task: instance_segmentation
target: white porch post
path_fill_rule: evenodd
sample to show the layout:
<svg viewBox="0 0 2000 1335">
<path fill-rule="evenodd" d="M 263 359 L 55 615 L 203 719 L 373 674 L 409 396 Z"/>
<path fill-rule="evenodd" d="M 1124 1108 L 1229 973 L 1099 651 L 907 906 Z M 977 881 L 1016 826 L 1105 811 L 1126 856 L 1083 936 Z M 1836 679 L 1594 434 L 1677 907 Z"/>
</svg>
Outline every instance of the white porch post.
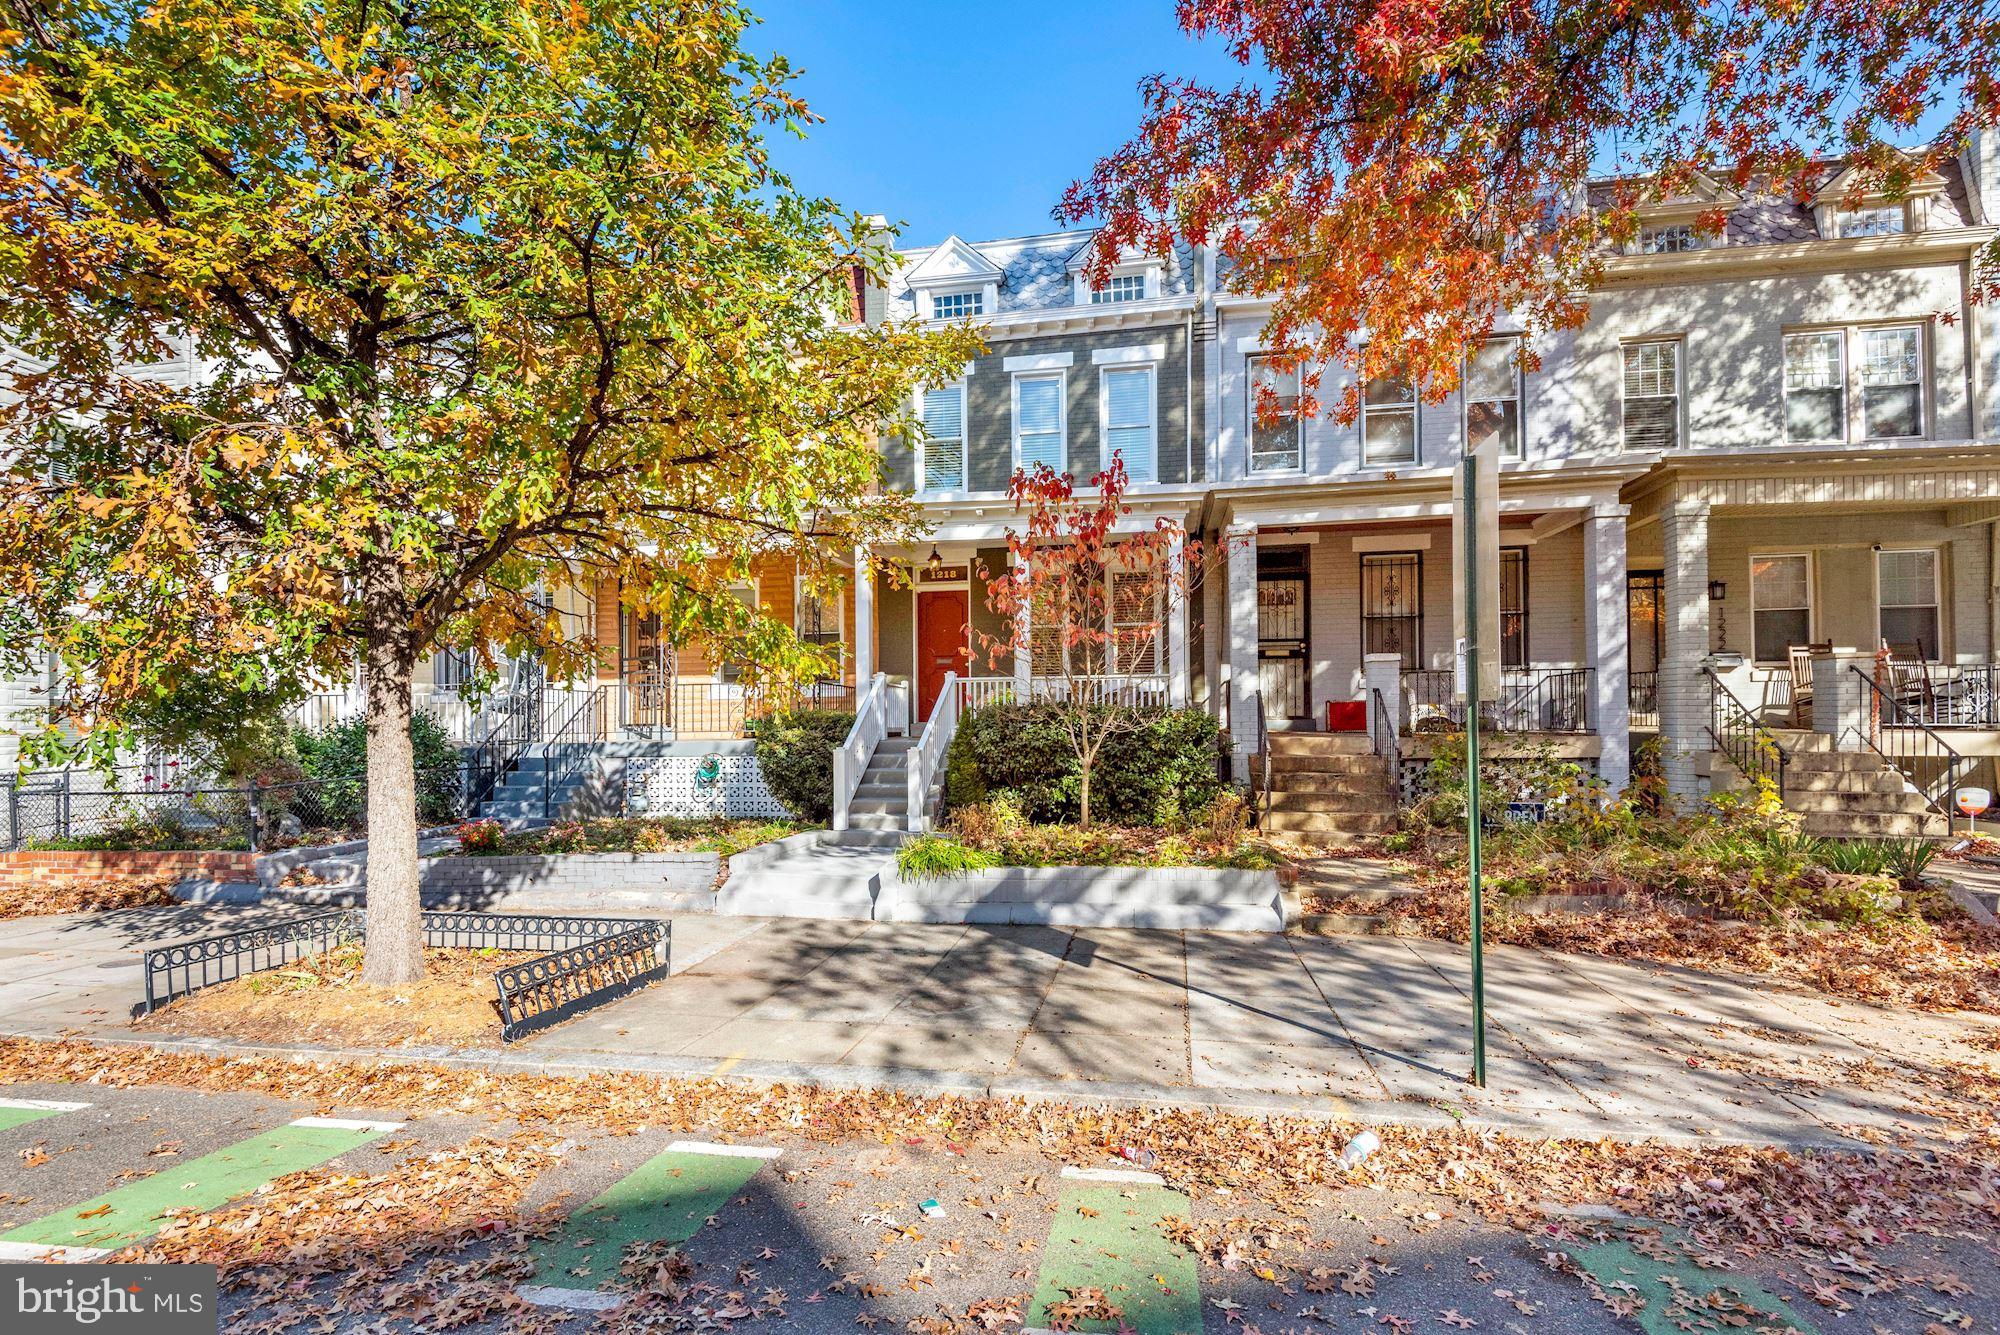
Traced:
<svg viewBox="0 0 2000 1335">
<path fill-rule="evenodd" d="M 874 675 L 875 652 L 874 601 L 872 565 L 868 548 L 864 545 L 856 547 L 854 554 L 854 592 L 855 622 L 851 646 L 854 668 L 854 678 L 857 692 L 864 691 Z"/>
<path fill-rule="evenodd" d="M 1031 575 L 1030 567 L 1016 556 L 1010 556 L 1010 577 L 1016 582 L 1018 595 L 1015 617 L 1016 626 L 1012 670 L 1016 703 L 1029 704 L 1032 681 L 1032 619 L 1028 591 Z"/>
<path fill-rule="evenodd" d="M 1237 782 L 1248 783 L 1250 775 L 1250 758 L 1256 746 L 1258 672 L 1257 665 L 1257 528 L 1253 525 L 1231 525 L 1224 534 L 1228 575 L 1227 606 L 1228 653 L 1231 671 L 1229 724 Z"/>
<path fill-rule="evenodd" d="M 1813 655 L 1813 732 L 1831 737 L 1830 748 L 1836 751 L 1860 752 L 1867 748 L 1870 695 L 1862 674 L 1873 673 L 1874 656 L 1851 647 L 1838 647 L 1827 653 Z"/>
<path fill-rule="evenodd" d="M 1664 564 L 1663 657 L 1658 675 L 1657 697 L 1664 771 L 1669 794 L 1680 803 L 1697 801 L 1706 795 L 1706 786 L 1697 767 L 1697 756 L 1714 748 L 1708 733 L 1711 710 L 1711 688 L 1701 669 L 1710 649 L 1710 612 L 1707 593 L 1709 505 L 1705 502 L 1679 500 L 1670 503 L 1661 515 Z"/>
<path fill-rule="evenodd" d="M 1190 676 L 1187 591 L 1185 581 L 1185 533 L 1177 526 L 1170 532 L 1167 555 L 1168 569 L 1171 573 L 1165 612 L 1167 620 L 1167 654 L 1169 678 L 1169 704 L 1177 710 L 1188 705 Z"/>
<path fill-rule="evenodd" d="M 1584 608 L 1586 653 L 1595 670 L 1592 677 L 1591 721 L 1600 741 L 1599 775 L 1613 798 L 1623 790 L 1630 778 L 1629 640 L 1627 578 L 1627 505 L 1594 506 L 1584 524 Z"/>
<path fill-rule="evenodd" d="M 1375 700 L 1378 695 L 1382 703 L 1383 717 L 1379 722 L 1392 738 L 1401 732 L 1403 702 L 1400 682 L 1401 670 L 1401 655 L 1396 653 L 1374 653 L 1363 656 L 1363 684 L 1369 695 L 1366 702 L 1371 742 L 1376 734 L 1378 721 L 1375 716 Z"/>
</svg>

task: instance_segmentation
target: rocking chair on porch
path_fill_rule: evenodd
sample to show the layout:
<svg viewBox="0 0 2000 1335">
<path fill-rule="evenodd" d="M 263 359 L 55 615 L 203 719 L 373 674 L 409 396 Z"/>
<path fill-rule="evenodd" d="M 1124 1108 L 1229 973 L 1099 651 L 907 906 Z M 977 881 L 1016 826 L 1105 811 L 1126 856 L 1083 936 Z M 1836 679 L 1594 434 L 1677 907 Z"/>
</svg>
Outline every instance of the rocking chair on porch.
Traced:
<svg viewBox="0 0 2000 1335">
<path fill-rule="evenodd" d="M 1828 642 L 1789 646 L 1788 654 L 1791 692 L 1789 723 L 1793 728 L 1808 729 L 1812 727 L 1812 704 L 1814 689 L 1814 656 L 1831 652 L 1832 642 Z"/>
</svg>

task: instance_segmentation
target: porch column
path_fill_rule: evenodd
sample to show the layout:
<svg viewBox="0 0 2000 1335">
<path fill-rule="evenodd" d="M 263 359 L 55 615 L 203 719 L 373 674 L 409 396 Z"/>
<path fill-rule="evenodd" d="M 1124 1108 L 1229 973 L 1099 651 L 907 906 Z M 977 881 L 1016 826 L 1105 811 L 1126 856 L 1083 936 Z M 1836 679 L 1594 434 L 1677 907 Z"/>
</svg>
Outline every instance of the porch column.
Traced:
<svg viewBox="0 0 2000 1335">
<path fill-rule="evenodd" d="M 1710 613 L 1707 594 L 1709 505 L 1705 502 L 1679 500 L 1669 503 L 1661 517 L 1664 564 L 1663 655 L 1658 676 L 1657 695 L 1663 766 L 1669 795 L 1683 804 L 1701 800 L 1708 791 L 1697 767 L 1697 756 L 1714 748 L 1708 733 L 1711 711 L 1711 688 L 1701 669 L 1710 649 Z"/>
<path fill-rule="evenodd" d="M 1600 741 L 1599 776 L 1614 799 L 1625 787 L 1630 777 L 1630 742 L 1627 565 L 1627 505 L 1594 506 L 1584 524 L 1584 617 L 1587 660 L 1593 667 L 1590 719 Z"/>
<path fill-rule="evenodd" d="M 1372 744 L 1376 729 L 1375 698 L 1380 696 L 1384 716 L 1381 721 L 1388 734 L 1393 737 L 1400 733 L 1403 708 L 1401 685 L 1401 655 L 1397 653 L 1372 653 L 1363 656 L 1363 682 L 1368 694 L 1366 703 Z"/>
<path fill-rule="evenodd" d="M 1813 732 L 1831 737 L 1830 750 L 1860 752 L 1867 749 L 1872 694 L 1861 674 L 1872 674 L 1875 656 L 1852 647 L 1837 647 L 1828 653 L 1814 654 L 1812 708 Z"/>
<path fill-rule="evenodd" d="M 1026 594 L 1031 575 L 1029 567 L 1016 556 L 1010 555 L 1010 577 L 1016 582 L 1020 595 L 1017 600 L 1012 671 L 1016 703 L 1026 704 L 1031 701 L 1032 671 L 1032 621 L 1030 601 Z"/>
<path fill-rule="evenodd" d="M 864 545 L 856 547 L 854 554 L 854 591 L 855 625 L 852 637 L 852 650 L 856 693 L 865 691 L 874 674 L 875 654 L 874 591 L 871 560 L 868 548 Z"/>
<path fill-rule="evenodd" d="M 1257 533 L 1255 525 L 1232 525 L 1224 533 L 1228 577 L 1227 600 L 1227 643 L 1231 671 L 1229 720 L 1236 781 L 1247 784 L 1250 776 L 1250 758 L 1256 749 L 1258 671 L 1257 666 Z"/>
<path fill-rule="evenodd" d="M 1167 554 L 1168 569 L 1171 573 L 1166 602 L 1167 632 L 1167 666 L 1169 674 L 1169 704 L 1177 710 L 1188 705 L 1190 677 L 1187 592 L 1185 562 L 1185 534 L 1177 525 L 1170 533 Z"/>
</svg>

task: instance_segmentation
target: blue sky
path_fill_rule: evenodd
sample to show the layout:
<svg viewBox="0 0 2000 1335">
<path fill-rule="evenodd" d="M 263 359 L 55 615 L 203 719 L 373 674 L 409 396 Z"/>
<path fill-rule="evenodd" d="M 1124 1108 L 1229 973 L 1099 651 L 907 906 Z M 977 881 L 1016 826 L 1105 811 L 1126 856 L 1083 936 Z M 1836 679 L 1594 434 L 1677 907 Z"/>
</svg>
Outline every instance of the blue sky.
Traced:
<svg viewBox="0 0 2000 1335">
<path fill-rule="evenodd" d="M 932 244 L 955 232 L 971 241 L 1054 229 L 1050 211 L 1066 185 L 1128 137 L 1140 118 L 1138 81 L 1156 71 L 1233 83 L 1241 71 L 1214 42 L 1195 45 L 1175 25 L 1173 0 L 991 0 L 987 3 L 865 3 L 858 0 L 749 0 L 764 22 L 747 37 L 752 50 L 782 53 L 804 72 L 796 88 L 824 120 L 803 143 L 781 135 L 772 144 L 775 159 L 805 190 L 830 196 L 849 209 L 906 222 L 903 245 Z"/>
</svg>

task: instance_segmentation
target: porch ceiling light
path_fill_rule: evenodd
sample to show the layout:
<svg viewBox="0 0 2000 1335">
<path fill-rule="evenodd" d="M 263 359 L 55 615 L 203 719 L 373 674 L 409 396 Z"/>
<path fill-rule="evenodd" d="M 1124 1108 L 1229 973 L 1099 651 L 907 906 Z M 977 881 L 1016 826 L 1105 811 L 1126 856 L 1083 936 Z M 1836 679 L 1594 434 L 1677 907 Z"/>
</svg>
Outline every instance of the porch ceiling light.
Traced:
<svg viewBox="0 0 2000 1335">
<path fill-rule="evenodd" d="M 1708 584 L 1708 597 L 1710 601 L 1722 601 L 1726 599 L 1727 586 L 1725 581 L 1719 580 L 1710 580 Z"/>
</svg>

